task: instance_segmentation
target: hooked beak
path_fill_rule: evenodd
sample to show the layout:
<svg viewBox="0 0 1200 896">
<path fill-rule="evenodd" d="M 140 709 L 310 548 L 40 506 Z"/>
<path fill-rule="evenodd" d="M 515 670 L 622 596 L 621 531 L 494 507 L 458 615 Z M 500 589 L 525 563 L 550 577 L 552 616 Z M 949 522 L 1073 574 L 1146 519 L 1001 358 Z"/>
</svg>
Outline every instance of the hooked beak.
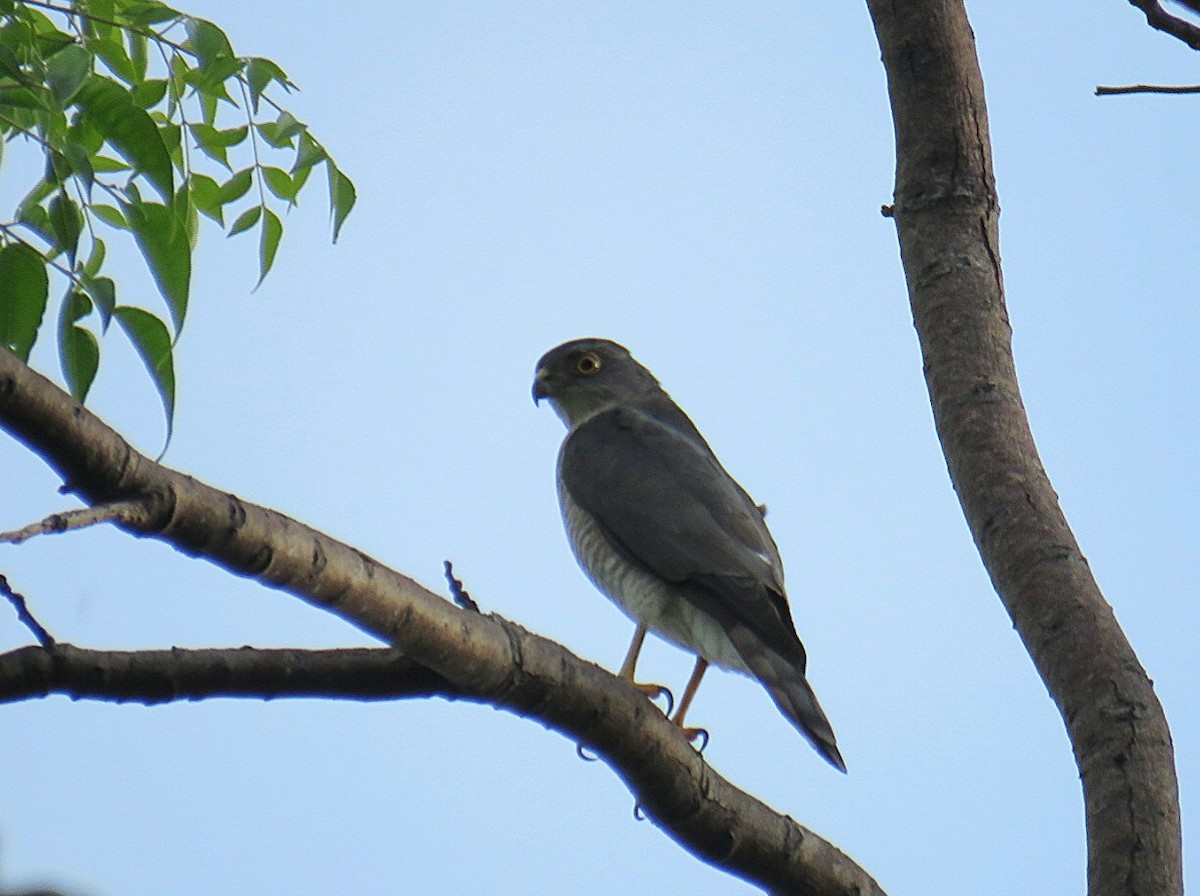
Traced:
<svg viewBox="0 0 1200 896">
<path fill-rule="evenodd" d="M 549 382 L 551 375 L 549 370 L 545 368 L 541 368 L 537 370 L 532 388 L 532 396 L 536 407 L 540 399 L 550 398 Z"/>
</svg>

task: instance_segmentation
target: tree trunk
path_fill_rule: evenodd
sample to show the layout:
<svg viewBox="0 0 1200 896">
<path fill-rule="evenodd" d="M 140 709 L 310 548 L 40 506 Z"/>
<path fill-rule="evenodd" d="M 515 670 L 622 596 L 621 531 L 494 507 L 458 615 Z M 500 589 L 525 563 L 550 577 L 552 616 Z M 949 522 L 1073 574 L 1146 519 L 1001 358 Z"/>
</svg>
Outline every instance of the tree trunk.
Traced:
<svg viewBox="0 0 1200 896">
<path fill-rule="evenodd" d="M 997 205 L 983 86 L 969 23 L 960 0 L 868 0 L 888 77 L 898 149 L 894 217 L 937 428 L 952 480 L 976 543 L 994 585 L 1066 723 L 1085 792 L 1090 896 L 1182 894 L 1181 839 L 1178 791 L 1169 729 L 1152 685 L 1104 599 L 1062 513 L 1038 455 L 1021 401 L 1013 359 L 1000 265 Z"/>
</svg>

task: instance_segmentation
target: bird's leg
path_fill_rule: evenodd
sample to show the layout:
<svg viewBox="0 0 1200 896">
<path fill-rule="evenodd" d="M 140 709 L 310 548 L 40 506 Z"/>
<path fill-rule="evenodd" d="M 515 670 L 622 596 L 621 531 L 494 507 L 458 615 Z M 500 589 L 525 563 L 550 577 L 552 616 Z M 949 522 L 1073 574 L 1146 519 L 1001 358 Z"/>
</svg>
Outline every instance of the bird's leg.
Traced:
<svg viewBox="0 0 1200 896">
<path fill-rule="evenodd" d="M 698 656 L 693 672 L 682 695 L 678 710 L 672 720 L 691 741 L 701 737 L 707 740 L 707 732 L 700 728 L 689 728 L 684 726 L 684 719 L 709 664 L 705 658 Z"/>
<path fill-rule="evenodd" d="M 649 628 L 644 623 L 638 622 L 630 647 L 618 674 L 619 677 L 627 681 L 653 701 L 665 695 L 668 703 L 666 714 L 670 714 L 673 703 L 673 696 L 668 688 L 657 684 L 636 682 L 634 678 L 636 663 Z"/>
<path fill-rule="evenodd" d="M 631 682 L 634 682 L 634 673 L 637 660 L 648 630 L 646 625 L 638 623 L 629 649 L 618 674 L 619 677 Z"/>
</svg>

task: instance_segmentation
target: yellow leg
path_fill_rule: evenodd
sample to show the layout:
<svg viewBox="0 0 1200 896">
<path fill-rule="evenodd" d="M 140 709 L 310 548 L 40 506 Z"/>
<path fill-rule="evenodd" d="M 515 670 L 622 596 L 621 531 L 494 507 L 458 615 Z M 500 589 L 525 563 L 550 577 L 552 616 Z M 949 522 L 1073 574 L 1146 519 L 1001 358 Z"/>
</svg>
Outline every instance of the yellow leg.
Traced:
<svg viewBox="0 0 1200 896">
<path fill-rule="evenodd" d="M 618 676 L 633 683 L 636 663 L 648 630 L 644 624 L 638 622 L 630 647 L 619 672 Z"/>
<path fill-rule="evenodd" d="M 698 656 L 693 672 L 682 695 L 679 707 L 672 721 L 692 740 L 701 734 L 702 729 L 690 729 L 684 726 L 684 719 L 709 664 L 707 660 Z"/>
<path fill-rule="evenodd" d="M 635 669 L 637 660 L 648 630 L 646 625 L 639 622 L 637 626 L 628 652 L 618 674 L 619 677 L 629 682 L 637 689 L 644 693 L 652 701 L 664 696 L 668 699 L 667 713 L 669 713 L 673 698 L 669 689 L 661 685 L 650 683 L 640 683 L 635 680 Z"/>
</svg>

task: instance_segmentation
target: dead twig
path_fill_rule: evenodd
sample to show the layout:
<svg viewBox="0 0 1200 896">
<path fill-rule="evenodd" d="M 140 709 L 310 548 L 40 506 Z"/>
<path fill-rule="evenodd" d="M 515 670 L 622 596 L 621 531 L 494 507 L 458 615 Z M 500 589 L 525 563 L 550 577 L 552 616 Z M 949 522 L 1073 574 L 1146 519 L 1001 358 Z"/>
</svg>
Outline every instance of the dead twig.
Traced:
<svg viewBox="0 0 1200 896">
<path fill-rule="evenodd" d="M 0 591 L 9 601 L 15 609 L 19 620 L 31 631 L 41 646 L 48 649 L 55 647 L 56 641 L 49 633 L 36 619 L 29 610 L 25 597 L 12 589 L 5 576 L 0 575 Z"/>
<path fill-rule="evenodd" d="M 1139 84 L 1123 86 L 1096 86 L 1095 91 L 1096 96 L 1131 94 L 1153 93 L 1160 94 L 1193 94 L 1200 93 L 1200 85 L 1186 86 L 1152 85 Z"/>
<path fill-rule="evenodd" d="M 0 532 L 0 543 L 20 544 L 38 535 L 55 534 L 109 522 L 126 524 L 135 527 L 145 522 L 148 514 L 144 502 L 137 500 L 127 500 L 58 512 L 15 531 Z"/>
</svg>

